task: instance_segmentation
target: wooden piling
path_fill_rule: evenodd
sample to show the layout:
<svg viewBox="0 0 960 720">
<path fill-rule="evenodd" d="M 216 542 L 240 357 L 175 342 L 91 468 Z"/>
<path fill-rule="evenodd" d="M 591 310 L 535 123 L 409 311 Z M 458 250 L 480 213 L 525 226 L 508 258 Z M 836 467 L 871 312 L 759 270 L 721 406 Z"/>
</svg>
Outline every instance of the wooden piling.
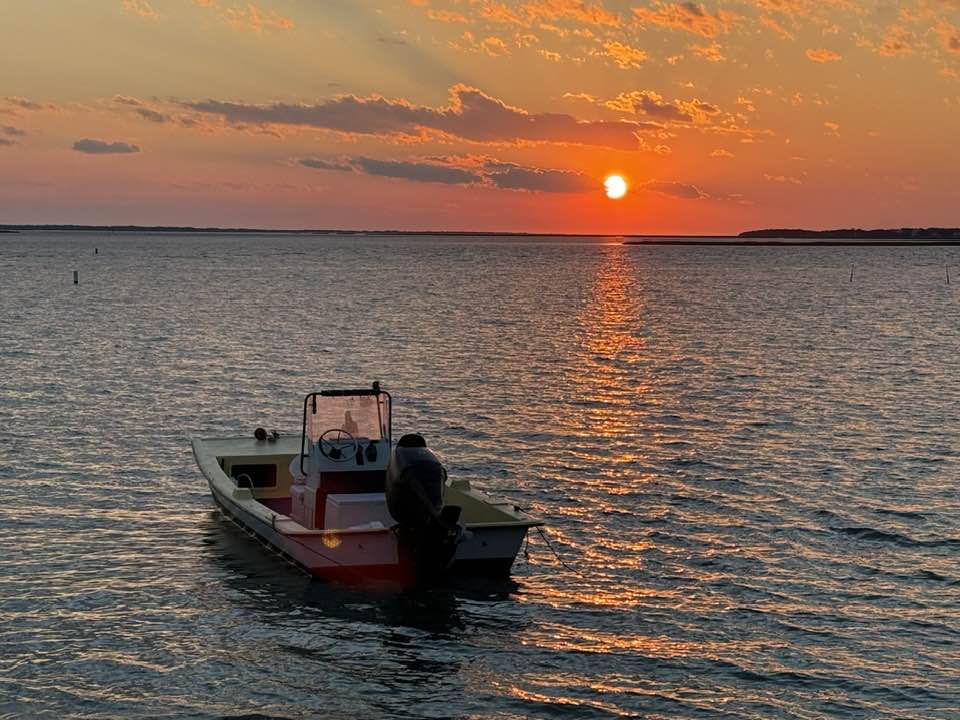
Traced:
<svg viewBox="0 0 960 720">
<path fill-rule="evenodd" d="M 79 274 L 77 270 L 73 271 L 73 284 L 76 285 L 79 283 Z"/>
</svg>

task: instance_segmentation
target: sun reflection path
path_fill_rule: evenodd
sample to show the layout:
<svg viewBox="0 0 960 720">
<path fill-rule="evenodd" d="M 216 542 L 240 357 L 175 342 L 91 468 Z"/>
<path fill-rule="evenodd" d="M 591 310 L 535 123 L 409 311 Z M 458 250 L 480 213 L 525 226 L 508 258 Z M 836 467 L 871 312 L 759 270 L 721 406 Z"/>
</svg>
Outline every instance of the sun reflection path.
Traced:
<svg viewBox="0 0 960 720">
<path fill-rule="evenodd" d="M 650 385 L 637 370 L 642 364 L 645 342 L 643 330 L 644 305 L 635 257 L 623 246 L 610 246 L 603 249 L 590 298 L 579 315 L 581 352 L 578 363 L 569 379 L 584 410 L 582 418 L 587 424 L 579 431 L 602 437 L 628 436 L 637 428 L 639 397 L 649 395 Z"/>
</svg>

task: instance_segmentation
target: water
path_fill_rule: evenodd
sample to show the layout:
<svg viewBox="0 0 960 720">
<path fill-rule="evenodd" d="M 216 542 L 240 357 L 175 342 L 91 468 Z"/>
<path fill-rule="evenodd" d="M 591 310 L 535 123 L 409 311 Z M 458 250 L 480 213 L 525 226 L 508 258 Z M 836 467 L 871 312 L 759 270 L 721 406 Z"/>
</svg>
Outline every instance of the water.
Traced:
<svg viewBox="0 0 960 720">
<path fill-rule="evenodd" d="M 0 239 L 0 717 L 336 717 L 956 718 L 960 712 L 960 502 L 957 497 L 960 392 L 956 376 L 960 304 L 943 266 L 960 264 L 954 248 L 771 248 L 633 247 L 587 242 L 273 236 L 226 237 L 20 234 Z M 395 432 L 422 431 L 456 475 L 543 515 L 566 569 L 535 534 L 509 582 L 462 584 L 413 595 L 370 595 L 308 581 L 219 518 L 191 458 L 188 435 L 248 434 L 256 425 L 296 431 L 303 394 L 328 385 L 365 383 L 379 378 L 396 398 Z"/>
</svg>

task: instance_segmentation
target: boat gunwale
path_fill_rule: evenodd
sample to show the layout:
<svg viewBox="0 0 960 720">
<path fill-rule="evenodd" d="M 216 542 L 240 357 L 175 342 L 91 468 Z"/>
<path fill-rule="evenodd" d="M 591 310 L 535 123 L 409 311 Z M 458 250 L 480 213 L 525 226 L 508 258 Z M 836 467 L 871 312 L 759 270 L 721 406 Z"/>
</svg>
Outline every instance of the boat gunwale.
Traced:
<svg viewBox="0 0 960 720">
<path fill-rule="evenodd" d="M 361 534 L 377 534 L 393 532 L 395 526 L 379 528 L 365 528 L 321 529 L 305 528 L 288 515 L 280 514 L 262 503 L 256 498 L 250 488 L 242 488 L 234 484 L 219 463 L 219 458 L 228 456 L 218 456 L 207 443 L 234 440 L 248 440 L 243 436 L 224 438 L 204 438 L 196 436 L 190 438 L 195 461 L 210 485 L 223 484 L 223 488 L 210 487 L 215 493 L 218 489 L 224 500 L 269 525 L 274 531 L 287 536 L 334 536 Z M 466 530 L 473 530 L 541 527 L 546 524 L 544 520 L 533 516 L 512 504 L 510 512 L 518 518 L 511 520 L 464 523 Z M 468 483 L 466 490 L 461 487 L 455 488 L 458 492 L 471 495 L 481 502 L 492 505 L 481 491 L 479 498 Z M 214 461 L 208 471 L 207 463 L 201 458 L 201 454 L 206 455 Z M 293 524 L 294 528 L 278 528 L 278 522 Z M 284 455 L 287 453 L 265 452 L 261 455 Z M 523 513 L 527 518 L 521 517 L 516 513 Z M 221 477 L 211 477 L 211 472 Z"/>
</svg>

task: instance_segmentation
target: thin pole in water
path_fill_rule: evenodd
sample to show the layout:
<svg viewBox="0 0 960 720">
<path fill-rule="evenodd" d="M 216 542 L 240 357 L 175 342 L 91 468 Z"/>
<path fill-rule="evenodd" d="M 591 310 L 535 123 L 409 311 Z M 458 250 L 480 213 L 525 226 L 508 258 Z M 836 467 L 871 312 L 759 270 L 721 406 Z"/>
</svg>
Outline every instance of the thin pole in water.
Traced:
<svg viewBox="0 0 960 720">
<path fill-rule="evenodd" d="M 949 266 L 945 264 L 946 280 L 947 284 L 949 285 L 950 283 L 950 279 Z"/>
<path fill-rule="evenodd" d="M 852 283 L 854 275 L 854 268 L 855 267 L 851 266 L 850 276 L 850 280 L 848 280 Z"/>
<path fill-rule="evenodd" d="M 79 283 L 79 277 L 78 279 L 79 274 L 77 270 L 73 271 L 73 284 L 76 285 Z"/>
</svg>

